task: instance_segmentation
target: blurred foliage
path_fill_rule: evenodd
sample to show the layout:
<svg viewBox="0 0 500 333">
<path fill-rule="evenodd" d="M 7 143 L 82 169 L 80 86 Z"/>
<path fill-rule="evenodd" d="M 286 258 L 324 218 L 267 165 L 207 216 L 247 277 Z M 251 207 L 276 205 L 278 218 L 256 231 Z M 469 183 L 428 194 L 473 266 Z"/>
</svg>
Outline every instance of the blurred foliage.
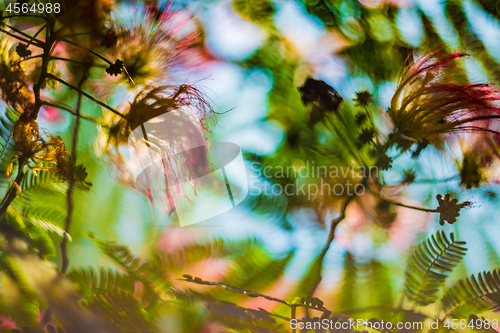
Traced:
<svg viewBox="0 0 500 333">
<path fill-rule="evenodd" d="M 23 17 L 23 23 L 1 12 L 0 92 L 4 102 L 0 122 L 0 332 L 302 332 L 358 332 L 336 326 L 359 319 L 366 321 L 357 330 L 387 333 L 429 331 L 425 329 L 395 329 L 397 322 L 439 322 L 434 331 L 492 332 L 500 304 L 500 270 L 494 269 L 468 277 L 467 260 L 499 266 L 498 248 L 485 227 L 463 218 L 465 209 L 474 208 L 473 193 L 486 203 L 498 206 L 496 169 L 500 156 L 497 124 L 499 92 L 493 85 L 477 84 L 460 60 L 462 51 L 479 64 L 492 84 L 500 84 L 500 66 L 466 11 L 469 4 L 477 5 L 482 14 L 499 24 L 500 1 L 445 1 L 437 5 L 459 41 L 459 51 L 447 43 L 451 37 L 442 35 L 433 15 L 419 4 L 394 1 L 308 0 L 293 2 L 323 33 L 317 50 L 306 50 L 278 24 L 284 3 L 266 0 L 208 1 L 166 5 L 155 1 L 133 2 L 80 0 L 72 11 L 56 19 L 51 13 Z M 205 235 L 191 228 L 183 234 L 168 224 L 163 230 L 151 225 L 157 221 L 155 196 L 134 186 L 121 149 L 127 142 L 126 133 L 154 116 L 189 106 L 208 124 L 214 114 L 209 98 L 183 77 L 185 68 L 225 61 L 211 51 L 205 37 L 203 14 L 195 11 L 204 6 L 222 6 L 259 29 L 264 39 L 248 57 L 233 63 L 248 73 L 259 69 L 271 82 L 264 121 L 282 130 L 283 139 L 270 154 L 244 150 L 246 161 L 255 162 L 256 184 L 264 191 L 250 195 L 243 205 L 255 216 L 292 240 L 287 249 L 275 254 L 261 238 L 242 239 Z M 323 52 L 325 46 L 328 60 L 336 59 L 346 70 L 346 77 L 334 78 L 307 53 Z M 418 42 L 407 40 L 401 30 L 403 11 L 414 12 L 422 37 Z M 448 160 L 452 176 L 435 177 L 436 156 Z M 459 226 L 474 227 L 484 244 L 477 246 Z M 412 252 L 397 253 L 388 243 L 400 241 Z M 381 98 L 389 83 L 397 89 L 390 102 Z M 345 189 L 361 186 L 364 193 L 334 192 L 337 185 Z M 115 240 L 124 234 L 138 239 L 129 246 Z M 417 212 L 431 216 L 435 224 L 420 223 Z M 361 255 L 357 242 L 374 249 L 369 256 Z M 326 236 L 326 242 L 308 237 L 306 230 Z M 404 121 L 424 129 L 417 134 L 404 127 Z M 291 190 L 292 194 L 267 191 L 270 186 Z M 394 324 L 392 329 L 372 328 L 383 321 Z M 455 319 L 466 319 L 467 327 L 452 327 Z M 172 95 L 160 95 L 166 84 L 173 89 Z M 317 166 L 326 168 L 314 174 L 302 175 Z M 355 85 L 355 96 L 341 95 Z M 130 21 L 123 22 L 123 11 L 130 11 Z M 47 122 L 58 135 L 40 127 Z M 139 99 L 143 108 L 130 111 Z M 179 74 L 183 85 L 171 84 Z M 429 198 L 415 204 L 415 197 Z M 326 320 L 331 327 L 317 327 Z M 319 188 L 335 189 L 325 194 Z"/>
</svg>

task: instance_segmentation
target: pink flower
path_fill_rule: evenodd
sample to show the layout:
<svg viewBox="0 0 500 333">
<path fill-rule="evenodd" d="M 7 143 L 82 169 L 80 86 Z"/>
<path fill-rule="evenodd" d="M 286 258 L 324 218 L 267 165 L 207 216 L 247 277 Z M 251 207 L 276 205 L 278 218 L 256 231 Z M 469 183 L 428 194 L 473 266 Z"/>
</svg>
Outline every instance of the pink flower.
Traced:
<svg viewBox="0 0 500 333">
<path fill-rule="evenodd" d="M 118 179 L 130 186 L 144 193 L 151 201 L 158 199 L 169 214 L 174 211 L 176 201 L 185 196 L 185 191 L 190 187 L 196 193 L 197 177 L 208 173 L 211 165 L 208 159 L 208 142 L 205 136 L 208 127 L 205 121 L 215 113 L 203 93 L 193 86 L 185 85 L 178 86 L 165 86 L 150 88 L 139 93 L 134 100 L 125 110 L 123 118 L 113 113 L 105 113 L 104 128 L 101 132 L 100 139 L 101 147 L 114 166 Z M 129 155 L 128 159 L 123 156 L 124 151 Z"/>
<path fill-rule="evenodd" d="M 49 106 L 43 106 L 41 109 L 40 113 L 40 117 L 51 124 L 56 124 L 64 120 L 64 117 L 59 109 Z"/>
<path fill-rule="evenodd" d="M 391 105 L 388 113 L 396 129 L 400 136 L 411 141 L 419 141 L 426 140 L 431 141 L 441 134 L 456 132 L 481 131 L 488 132 L 492 131 L 487 127 L 477 123 L 481 121 L 491 121 L 500 117 L 500 109 L 494 102 L 500 100 L 500 91 L 489 84 L 473 84 L 465 82 L 464 75 L 457 66 L 457 61 L 466 55 L 457 53 L 446 56 L 437 50 L 420 57 L 406 69 L 391 100 Z"/>
<path fill-rule="evenodd" d="M 154 6 L 149 6 L 141 10 L 137 9 L 139 13 L 130 20 L 124 21 L 116 17 L 108 33 L 112 37 L 112 42 L 104 47 L 100 53 L 113 63 L 118 60 L 123 63 L 123 74 L 116 77 L 103 74 L 102 81 L 94 84 L 96 93 L 108 98 L 119 87 L 125 86 L 133 95 L 147 87 L 163 85 L 170 83 L 181 72 L 199 65 L 206 60 L 196 55 L 196 51 L 204 48 L 201 28 L 192 17 L 182 10 L 173 10 L 169 8 L 161 10 Z M 124 100 L 129 100 L 126 95 L 121 94 Z"/>
</svg>

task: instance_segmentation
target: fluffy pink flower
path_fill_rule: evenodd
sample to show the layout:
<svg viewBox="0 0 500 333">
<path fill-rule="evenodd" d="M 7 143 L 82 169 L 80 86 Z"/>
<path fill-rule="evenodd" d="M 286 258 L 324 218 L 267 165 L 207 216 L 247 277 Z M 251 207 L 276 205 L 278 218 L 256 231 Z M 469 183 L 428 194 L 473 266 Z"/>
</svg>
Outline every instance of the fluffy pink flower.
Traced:
<svg viewBox="0 0 500 333">
<path fill-rule="evenodd" d="M 208 143 L 204 132 L 208 130 L 206 120 L 215 113 L 204 95 L 193 85 L 154 87 L 139 93 L 123 112 L 123 118 L 111 112 L 105 114 L 104 128 L 101 132 L 99 150 L 103 150 L 113 164 L 118 179 L 147 195 L 151 201 L 158 199 L 162 204 L 166 212 L 173 213 L 175 206 L 175 202 L 185 196 L 185 190 L 196 192 L 197 177 L 208 174 L 211 165 L 208 159 Z"/>
<path fill-rule="evenodd" d="M 116 77 L 103 74 L 102 81 L 94 83 L 96 92 L 104 97 L 109 97 L 115 92 L 116 88 L 124 86 L 134 94 L 149 86 L 155 86 L 171 84 L 178 74 L 196 67 L 206 60 L 196 55 L 203 52 L 204 46 L 201 27 L 197 23 L 188 13 L 182 10 L 173 10 L 169 8 L 161 10 L 154 6 L 149 6 L 143 9 L 137 8 L 137 13 L 132 19 L 125 21 L 117 16 L 109 30 L 109 43 L 103 45 L 102 54 L 113 63 L 117 60 L 123 63 L 123 73 Z M 128 95 L 122 95 L 123 100 L 129 100 Z"/>
<path fill-rule="evenodd" d="M 500 91 L 489 84 L 472 84 L 465 81 L 464 74 L 457 68 L 457 62 L 466 55 L 455 53 L 451 55 L 444 55 L 438 50 L 417 58 L 413 64 L 406 68 L 393 97 L 388 112 L 397 132 L 406 139 L 413 141 L 421 141 L 425 139 L 431 141 L 439 135 L 446 133 L 470 131 L 491 131 L 488 127 L 477 123 L 481 121 L 491 121 L 500 117 L 500 109 L 495 102 L 500 100 Z"/>
</svg>

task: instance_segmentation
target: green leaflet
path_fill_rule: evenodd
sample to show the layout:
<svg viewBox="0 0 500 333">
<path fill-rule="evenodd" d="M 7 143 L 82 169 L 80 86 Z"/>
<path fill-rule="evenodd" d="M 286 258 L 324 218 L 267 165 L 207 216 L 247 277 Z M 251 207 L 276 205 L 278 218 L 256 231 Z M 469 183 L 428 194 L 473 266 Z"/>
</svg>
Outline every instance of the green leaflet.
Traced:
<svg viewBox="0 0 500 333">
<path fill-rule="evenodd" d="M 256 250 L 245 255 L 235 258 L 234 263 L 234 268 L 227 276 L 224 280 L 225 283 L 242 288 L 253 290 L 264 291 L 280 278 L 283 274 L 285 269 L 293 256 L 293 252 L 288 253 L 284 258 L 276 260 L 272 258 L 262 249 L 256 249 Z"/>
<path fill-rule="evenodd" d="M 7 175 L 7 171 L 10 164 L 17 152 L 12 139 L 12 131 L 15 123 L 19 117 L 20 113 L 10 108 L 6 108 L 5 114 L 0 116 L 0 186 L 4 187 L 12 182 Z"/>
<path fill-rule="evenodd" d="M 495 271 L 479 273 L 476 279 L 472 274 L 470 278 L 462 279 L 446 292 L 442 300 L 442 303 L 447 314 L 451 314 L 457 317 L 466 318 L 473 314 L 477 315 L 490 310 L 497 309 L 500 305 L 500 269 L 493 270 Z"/>
<path fill-rule="evenodd" d="M 99 272 L 90 267 L 74 269 L 67 273 L 68 278 L 79 284 L 83 294 L 88 297 L 95 295 L 100 295 L 105 294 L 114 290 L 120 290 L 124 292 L 133 293 L 135 288 L 134 279 L 129 275 L 110 269 L 101 268 Z"/>
<path fill-rule="evenodd" d="M 455 241 L 453 232 L 450 236 L 450 241 L 442 231 L 438 231 L 435 236 L 433 235 L 418 246 L 411 257 L 406 270 L 404 288 L 405 296 L 414 301 L 414 303 L 423 306 L 436 302 L 438 292 L 448 276 L 461 261 L 465 255 L 467 249 L 461 246 L 466 242 Z"/>
</svg>

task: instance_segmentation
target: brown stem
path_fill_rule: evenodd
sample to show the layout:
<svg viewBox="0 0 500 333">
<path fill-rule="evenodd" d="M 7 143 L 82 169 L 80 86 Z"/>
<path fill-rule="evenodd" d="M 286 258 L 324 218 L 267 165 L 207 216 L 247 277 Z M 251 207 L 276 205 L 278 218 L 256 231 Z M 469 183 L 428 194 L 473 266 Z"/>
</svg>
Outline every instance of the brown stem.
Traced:
<svg viewBox="0 0 500 333">
<path fill-rule="evenodd" d="M 296 319 L 296 311 L 297 305 L 291 305 L 291 319 Z M 296 328 L 293 328 L 292 331 L 292 333 L 296 333 Z"/>
<path fill-rule="evenodd" d="M 42 104 L 40 96 L 41 88 L 44 84 L 51 52 L 52 46 L 54 42 L 51 38 L 51 32 L 53 32 L 54 22 L 50 22 L 46 28 L 46 42 L 44 43 L 43 50 L 44 51 L 40 77 L 37 83 L 33 86 L 33 90 L 35 98 L 35 102 L 33 111 L 29 115 L 31 119 L 36 119 Z M 17 183 L 11 185 L 0 205 L 0 219 L 4 215 L 10 205 L 17 195 L 17 188 L 16 184 L 20 184 L 24 176 L 24 166 L 28 159 L 19 160 L 19 164 L 20 168 L 15 181 Z"/>
<path fill-rule="evenodd" d="M 19 164 L 18 171 L 15 181 L 15 182 L 16 183 L 11 185 L 3 199 L 1 203 L 0 204 L 0 219 L 4 215 L 11 203 L 15 198 L 17 194 L 18 188 L 19 187 L 15 185 L 20 184 L 24 176 L 24 171 L 23 171 L 25 164 L 26 166 L 27 158 L 25 157 L 20 157 L 18 161 Z M 1 225 L 1 220 L 0 223 Z"/>
<path fill-rule="evenodd" d="M 50 62 L 51 54 L 52 47 L 55 41 L 51 39 L 51 34 L 54 28 L 54 22 L 50 22 L 47 26 L 46 31 L 46 42 L 43 49 L 43 58 L 40 77 L 37 83 L 33 87 L 35 98 L 35 103 L 33 112 L 29 115 L 31 119 L 37 119 L 39 111 L 42 105 L 42 101 L 40 95 L 41 90 L 45 82 L 47 74 L 49 62 Z"/>
<path fill-rule="evenodd" d="M 110 65 L 113 64 L 112 62 L 101 55 L 87 48 L 80 45 L 79 44 L 63 38 L 62 41 L 82 49 L 96 56 L 104 61 Z"/>
<path fill-rule="evenodd" d="M 65 231 L 63 235 L 63 239 L 60 244 L 62 261 L 61 268 L 61 273 L 66 274 L 69 265 L 69 261 L 67 251 L 68 236 L 71 224 L 73 211 L 74 207 L 73 202 L 73 197 L 75 182 L 75 176 L 73 171 L 70 177 L 68 189 L 66 194 L 67 198 L 67 214 L 65 222 Z M 73 168 L 77 158 L 77 150 L 78 136 L 80 124 L 80 114 L 82 95 L 80 92 L 77 98 L 77 102 L 74 114 L 75 114 L 75 123 L 73 133 L 71 155 L 71 162 Z M 52 311 L 52 304 L 49 305 L 39 325 L 42 329 L 51 319 Z M 88 71 L 77 84 L 80 89 L 88 77 Z"/>
<path fill-rule="evenodd" d="M 69 264 L 69 260 L 67 254 L 67 246 L 69 230 L 71 225 L 72 215 L 74 207 L 73 202 L 73 195 L 75 184 L 75 176 L 73 171 L 71 177 L 69 181 L 69 186 L 67 192 L 67 215 L 65 223 L 65 231 L 61 245 L 61 250 L 62 262 L 61 271 L 64 275 L 67 270 Z M 77 150 L 78 136 L 80 124 L 80 113 L 82 98 L 82 94 L 78 92 L 77 104 L 75 110 L 76 117 L 75 118 L 75 124 L 73 133 L 72 144 L 71 161 L 73 167 L 76 163 L 77 155 Z M 88 75 L 84 75 L 78 84 L 78 87 L 80 90 Z"/>
<path fill-rule="evenodd" d="M 307 295 L 313 295 L 321 280 L 321 275 L 323 267 L 323 262 L 326 255 L 334 238 L 335 231 L 336 227 L 345 217 L 345 213 L 347 208 L 350 203 L 357 195 L 353 192 L 346 200 L 341 210 L 339 215 L 334 219 L 332 219 L 329 233 L 327 241 L 324 247 L 317 260 L 319 261 L 318 266 L 317 277 L 313 283 Z M 359 184 L 365 186 L 368 179 L 368 175 L 365 175 Z"/>
<path fill-rule="evenodd" d="M 83 119 L 87 120 L 104 127 L 105 125 L 100 123 L 98 120 L 92 117 L 83 115 L 81 113 L 77 115 L 74 110 L 70 108 L 63 105 L 58 104 L 45 101 L 43 101 L 42 104 L 44 106 L 49 106 L 57 108 L 61 110 L 67 111 L 69 113 L 82 119 Z"/>
<path fill-rule="evenodd" d="M 79 88 L 54 75 L 50 74 L 47 74 L 46 76 L 61 83 L 74 90 L 96 103 L 104 107 L 114 113 L 123 118 L 126 118 L 126 116 L 108 105 L 100 101 L 87 93 L 86 93 Z"/>
<path fill-rule="evenodd" d="M 380 199 L 383 201 L 393 205 L 405 208 L 421 211 L 431 213 L 437 213 L 439 212 L 434 209 L 431 209 L 427 208 L 419 207 L 408 205 L 390 200 L 382 197 L 380 195 Z"/>
<path fill-rule="evenodd" d="M 36 34 L 35 36 L 31 36 L 14 27 L 7 24 L 4 24 L 4 26 L 9 28 L 13 31 L 17 33 L 23 37 L 28 39 L 27 43 L 29 46 L 29 44 L 42 48 L 44 48 L 45 44 L 44 42 L 37 39 L 36 38 Z"/>
</svg>

